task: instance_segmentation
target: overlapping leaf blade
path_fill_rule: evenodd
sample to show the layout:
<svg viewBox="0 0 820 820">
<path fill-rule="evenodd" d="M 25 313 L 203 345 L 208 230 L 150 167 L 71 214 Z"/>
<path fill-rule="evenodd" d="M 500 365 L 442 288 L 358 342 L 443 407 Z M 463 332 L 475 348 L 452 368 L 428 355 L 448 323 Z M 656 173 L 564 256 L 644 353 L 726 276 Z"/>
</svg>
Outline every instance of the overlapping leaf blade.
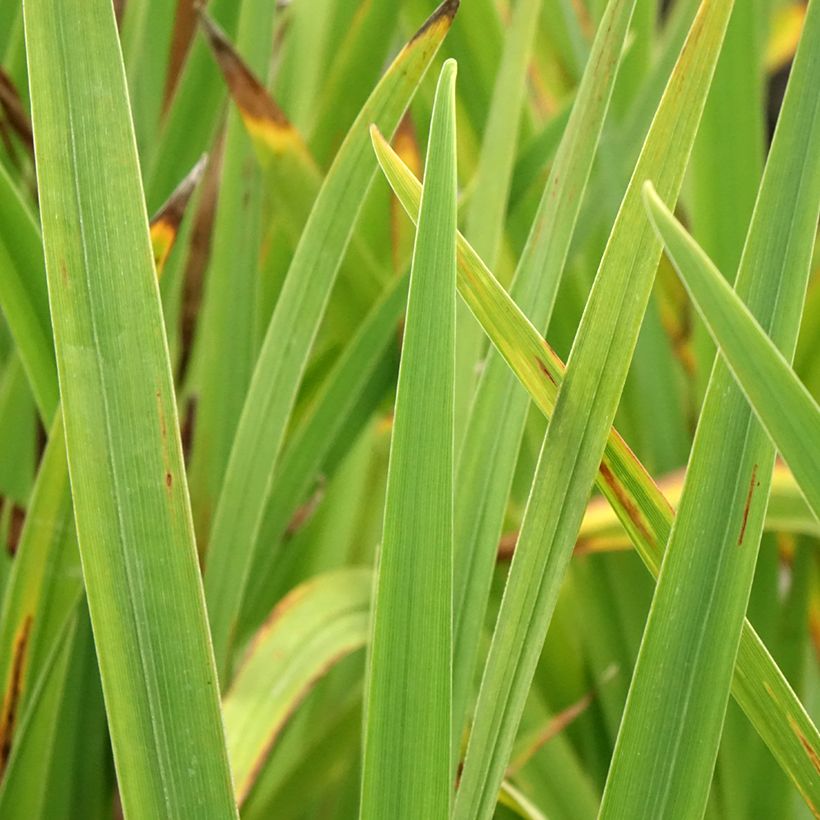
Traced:
<svg viewBox="0 0 820 820">
<path fill-rule="evenodd" d="M 360 207 L 375 172 L 367 129 L 373 120 L 390 133 L 396 127 L 417 86 L 449 28 L 458 5 L 457 0 L 446 0 L 395 60 L 363 108 L 336 157 L 319 194 L 298 245 L 260 353 L 242 413 L 214 519 L 206 566 L 205 587 L 218 666 L 224 677 L 229 667 L 230 649 L 253 556 L 253 548 L 263 516 L 277 460 L 301 375 Z"/>
<path fill-rule="evenodd" d="M 699 422 L 677 519 L 671 534 L 640 650 L 601 809 L 604 817 L 654 817 L 672 809 L 691 817 L 704 812 L 724 719 L 731 678 L 753 578 L 775 451 L 722 360 L 716 361 Z M 820 108 L 815 79 L 820 69 L 820 2 L 809 5 L 802 41 L 796 57 L 749 229 L 736 283 L 737 293 L 786 357 L 793 355 L 810 267 L 820 205 Z M 816 753 L 797 721 L 787 722 L 778 731 L 792 731 L 806 746 L 794 764 L 813 775 L 798 787 L 815 814 L 820 800 Z M 653 760 L 651 776 L 640 770 L 640 760 Z"/>
<path fill-rule="evenodd" d="M 789 364 L 708 257 L 658 198 L 648 183 L 646 193 L 647 206 L 658 232 L 731 370 L 778 449 L 787 461 L 816 516 L 820 517 L 820 412 L 816 402 L 796 376 Z"/>
</svg>

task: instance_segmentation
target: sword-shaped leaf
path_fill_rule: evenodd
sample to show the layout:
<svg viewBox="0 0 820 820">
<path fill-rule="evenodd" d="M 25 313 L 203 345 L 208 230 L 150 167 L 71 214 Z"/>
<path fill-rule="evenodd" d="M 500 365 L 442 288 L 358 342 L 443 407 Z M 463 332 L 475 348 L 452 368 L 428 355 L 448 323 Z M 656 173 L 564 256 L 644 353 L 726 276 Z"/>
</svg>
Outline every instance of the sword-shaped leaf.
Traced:
<svg viewBox="0 0 820 820">
<path fill-rule="evenodd" d="M 412 265 L 388 473 L 383 539 L 378 561 L 368 674 L 361 818 L 443 818 L 448 815 L 451 798 L 452 589 L 455 308 L 457 190 L 456 175 L 455 92 L 456 64 L 448 59 L 441 72 L 433 108 L 425 172 L 427 183 L 422 199 Z"/>
<path fill-rule="evenodd" d="M 206 561 L 205 586 L 217 663 L 223 677 L 227 677 L 232 642 L 253 558 L 253 550 L 269 496 L 274 471 L 304 368 L 362 202 L 376 171 L 367 131 L 372 121 L 392 134 L 450 26 L 458 5 L 457 0 L 446 0 L 398 55 L 366 103 L 340 149 L 320 191 L 295 252 L 261 350 L 239 422 L 215 516 Z"/>
<path fill-rule="evenodd" d="M 129 816 L 190 816 L 206 810 L 215 817 L 236 817 L 186 487 L 175 400 L 113 6 L 103 0 L 70 5 L 52 0 L 35 0 L 25 5 L 25 23 L 44 245 L 71 486 L 86 589 L 94 631 L 123 807 Z"/>
<path fill-rule="evenodd" d="M 677 517 L 669 540 L 636 665 L 602 802 L 602 817 L 654 818 L 671 812 L 684 817 L 701 816 L 706 807 L 747 605 L 753 581 L 775 451 L 721 358 L 713 369 L 695 437 Z M 801 44 L 796 56 L 738 270 L 737 292 L 787 359 L 793 355 L 807 283 L 820 206 L 820 105 L 816 80 L 820 66 L 820 2 L 813 0 L 808 10 Z M 781 718 L 776 731 L 793 734 L 804 750 L 792 758 L 791 767 L 808 773 L 808 779 L 797 786 L 816 815 L 820 806 L 820 781 L 814 737 L 796 719 Z M 742 675 L 744 649 L 741 645 L 737 666 Z"/>
<path fill-rule="evenodd" d="M 797 482 L 816 516 L 820 517 L 820 407 L 795 374 L 788 362 L 710 259 L 659 198 L 649 181 L 645 188 L 645 200 L 653 222 L 670 256 L 720 350 L 752 407 L 791 469 Z"/>
</svg>

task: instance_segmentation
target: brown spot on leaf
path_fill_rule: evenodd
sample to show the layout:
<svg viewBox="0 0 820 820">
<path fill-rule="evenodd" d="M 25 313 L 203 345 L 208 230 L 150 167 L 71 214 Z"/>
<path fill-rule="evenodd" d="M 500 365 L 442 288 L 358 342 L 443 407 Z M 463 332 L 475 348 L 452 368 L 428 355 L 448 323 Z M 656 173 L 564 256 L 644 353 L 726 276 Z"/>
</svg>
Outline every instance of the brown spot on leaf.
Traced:
<svg viewBox="0 0 820 820">
<path fill-rule="evenodd" d="M 166 487 L 170 489 L 172 487 L 173 483 L 173 477 L 171 472 L 167 471 L 165 474 L 165 481 Z"/>
<path fill-rule="evenodd" d="M 816 750 L 805 736 L 794 718 L 788 714 L 788 720 L 790 727 L 795 734 L 817 773 L 820 774 L 820 756 Z"/>
<path fill-rule="evenodd" d="M 557 383 L 555 379 L 549 370 L 544 362 L 539 358 L 535 357 L 536 364 L 541 372 L 551 383 L 557 387 Z"/>
<path fill-rule="evenodd" d="M 14 644 L 13 655 L 8 683 L 3 702 L 3 709 L 0 715 L 0 776 L 4 772 L 10 758 L 25 665 L 28 645 L 32 623 L 32 616 L 28 615 L 24 620 Z"/>
<path fill-rule="evenodd" d="M 11 78 L 4 70 L 0 67 L 0 106 L 4 112 L 9 123 L 14 131 L 25 145 L 28 151 L 33 155 L 33 137 L 31 123 L 27 113 L 23 105 L 18 91 Z"/>
<path fill-rule="evenodd" d="M 8 552 L 12 557 L 16 554 L 19 544 L 22 532 L 26 514 L 25 509 L 15 503 L 11 509 L 7 539 L 7 548 Z"/>
<path fill-rule="evenodd" d="M 325 481 L 323 476 L 320 476 L 317 488 L 307 501 L 296 510 L 291 519 L 285 532 L 285 539 L 292 538 L 295 534 L 299 532 L 312 517 L 324 497 L 325 491 Z"/>
<path fill-rule="evenodd" d="M 641 515 L 640 511 L 632 497 L 628 493 L 620 482 L 614 475 L 606 462 L 602 462 L 599 468 L 601 475 L 605 482 L 612 490 L 630 519 L 648 542 L 652 543 L 654 540 Z"/>
<path fill-rule="evenodd" d="M 741 546 L 743 542 L 748 521 L 748 517 L 753 495 L 755 489 L 760 483 L 757 479 L 757 472 L 758 466 L 756 463 L 753 468 L 748 490 L 742 518 L 742 523 L 737 545 Z"/>
</svg>

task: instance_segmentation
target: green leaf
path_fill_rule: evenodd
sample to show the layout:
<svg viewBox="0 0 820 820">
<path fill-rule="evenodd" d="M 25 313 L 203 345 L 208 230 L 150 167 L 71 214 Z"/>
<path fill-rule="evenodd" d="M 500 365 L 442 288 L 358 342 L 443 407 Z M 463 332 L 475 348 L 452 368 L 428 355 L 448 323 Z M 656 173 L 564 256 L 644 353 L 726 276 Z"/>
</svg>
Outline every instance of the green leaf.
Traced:
<svg viewBox="0 0 820 820">
<path fill-rule="evenodd" d="M 189 474 L 196 533 L 201 544 L 207 544 L 209 522 L 219 495 L 233 440 L 258 351 L 256 317 L 263 222 L 262 212 L 263 182 L 259 174 L 247 172 L 254 166 L 254 150 L 237 111 L 231 107 L 228 113 L 210 253 L 200 318 L 197 324 L 196 353 L 200 365 L 196 370 L 197 414 Z M 266 0 L 243 0 L 238 22 L 238 47 L 252 68 L 260 71 L 269 59 L 276 5 Z"/>
<path fill-rule="evenodd" d="M 248 652 L 223 700 L 223 710 L 229 754 L 239 803 L 243 801 L 285 724 L 318 679 L 343 658 L 365 645 L 368 635 L 372 574 L 370 570 L 346 568 L 319 576 L 295 588 L 275 607 L 267 621 L 254 636 Z"/>
<path fill-rule="evenodd" d="M 603 800 L 602 817 L 656 817 L 672 811 L 684 817 L 701 816 L 706 806 L 736 658 L 741 680 L 749 674 L 742 665 L 747 647 L 737 648 L 753 580 L 775 451 L 722 360 L 716 361 L 698 425 L 678 515 L 669 540 L 633 678 Z M 820 66 L 820 2 L 809 5 L 802 40 L 792 70 L 737 276 L 736 292 L 788 360 L 793 354 L 810 266 L 820 204 L 820 121 L 816 79 Z M 820 805 L 816 729 L 796 715 L 783 717 L 768 732 L 795 736 L 803 751 L 780 745 L 777 756 L 795 778 L 801 793 L 815 813 Z"/>
<path fill-rule="evenodd" d="M 410 281 L 389 464 L 383 540 L 378 560 L 368 677 L 361 813 L 363 818 L 447 818 L 451 799 L 452 770 L 450 759 L 452 668 L 453 433 L 457 184 L 456 179 L 455 62 L 448 59 L 441 71 L 434 104 L 425 170 L 427 185 L 421 203 Z"/>
<path fill-rule="evenodd" d="M 47 792 L 42 781 L 47 780 L 55 744 L 55 734 L 59 725 L 60 709 L 65 693 L 73 653 L 77 651 L 77 638 L 82 629 L 75 601 L 71 616 L 60 633 L 60 640 L 55 646 L 44 666 L 26 711 L 0 787 L 0 813 L 5 817 L 47 817 L 48 807 L 45 803 Z"/>
<path fill-rule="evenodd" d="M 275 588 L 271 581 L 276 569 L 281 563 L 283 540 L 289 525 L 300 504 L 309 494 L 311 485 L 332 448 L 348 434 L 347 424 L 364 394 L 371 392 L 367 382 L 376 382 L 374 392 L 382 395 L 395 376 L 395 353 L 385 357 L 385 350 L 395 338 L 396 330 L 405 307 L 407 294 L 407 275 L 394 280 L 374 306 L 340 356 L 320 388 L 309 410 L 294 428 L 278 465 L 272 491 L 258 540 L 267 547 L 257 552 L 248 593 L 248 602 L 264 616 L 276 601 L 269 599 Z"/>
<path fill-rule="evenodd" d="M 496 264 L 502 246 L 506 214 L 519 128 L 525 101 L 526 78 L 541 0 L 522 0 L 514 8 L 504 43 L 504 49 L 494 85 L 465 224 L 465 235 L 491 267 Z M 464 430 L 475 393 L 479 360 L 485 340 L 480 327 L 466 306 L 459 302 L 457 306 L 456 378 L 455 409 L 456 431 L 456 452 L 460 454 Z"/>
<path fill-rule="evenodd" d="M 75 517 L 123 808 L 130 817 L 190 815 L 206 809 L 215 817 L 236 817 L 187 494 L 173 387 L 115 21 L 111 4 L 101 0 L 70 7 L 54 0 L 35 0 L 26 4 L 25 18 L 43 235 Z"/>
<path fill-rule="evenodd" d="M 644 192 L 647 208 L 658 233 L 728 365 L 757 415 L 792 471 L 815 515 L 820 515 L 820 409 L 780 351 L 704 252 L 680 224 L 660 199 L 650 183 L 646 182 Z"/>
<path fill-rule="evenodd" d="M 459 741 L 473 681 L 480 636 L 483 627 L 499 538 L 530 401 L 501 356 L 490 350 L 471 410 L 458 463 L 455 527 L 454 626 L 454 740 Z M 595 44 L 552 170 L 545 185 L 538 210 L 511 289 L 511 297 L 536 326 L 543 329 L 548 325 L 615 79 L 618 58 L 626 37 L 634 0 L 619 0 L 610 4 Z"/>
<path fill-rule="evenodd" d="M 644 197 L 652 222 L 720 350 L 755 412 L 789 466 L 815 514 L 820 517 L 820 415 L 817 403 L 799 380 L 782 354 L 709 258 L 659 198 L 650 181 L 644 186 Z"/>
<path fill-rule="evenodd" d="M 644 214 L 638 180 L 657 173 L 660 188 L 672 199 L 677 197 L 731 9 L 731 0 L 702 5 L 657 111 L 614 225 L 569 358 L 566 373 L 544 441 L 484 673 L 454 813 L 455 818 L 490 817 L 512 747 L 539 656 L 621 394 L 662 249 Z"/>
<path fill-rule="evenodd" d="M 47 424 L 51 422 L 58 403 L 58 391 L 47 296 L 41 244 L 36 224 L 4 167 L 0 163 L 0 302 L 18 348 L 42 420 Z"/>
<path fill-rule="evenodd" d="M 372 121 L 392 133 L 450 26 L 458 2 L 447 0 L 396 58 L 364 106 L 330 168 L 293 257 L 286 280 L 265 337 L 239 423 L 214 520 L 206 563 L 205 586 L 218 669 L 227 682 L 231 646 L 253 557 L 253 548 L 261 525 L 285 431 L 308 356 L 358 214 L 358 209 L 376 171 L 367 130 Z"/>
<path fill-rule="evenodd" d="M 807 795 L 816 786 L 816 771 L 811 761 L 820 758 L 820 734 L 753 627 L 746 621 L 743 628 L 733 687 L 733 694 L 761 737 L 801 792 Z M 490 338 L 543 414 L 549 419 L 553 414 L 557 395 L 564 378 L 564 364 L 532 326 L 466 241 L 458 235 L 458 286 L 460 294 L 474 312 Z M 659 573 L 663 549 L 669 537 L 675 513 L 673 508 L 617 431 L 611 429 L 596 481 L 599 489 L 613 508 L 647 568 L 656 578 Z M 423 186 L 384 140 L 376 140 L 375 145 L 381 167 L 408 214 L 416 220 Z"/>
</svg>

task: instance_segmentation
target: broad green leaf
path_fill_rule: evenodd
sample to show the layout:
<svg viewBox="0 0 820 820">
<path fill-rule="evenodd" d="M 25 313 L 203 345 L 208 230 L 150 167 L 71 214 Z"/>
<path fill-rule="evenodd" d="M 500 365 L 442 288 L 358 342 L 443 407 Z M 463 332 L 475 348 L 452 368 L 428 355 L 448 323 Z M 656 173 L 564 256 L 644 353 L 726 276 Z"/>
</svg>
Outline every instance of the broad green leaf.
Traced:
<svg viewBox="0 0 820 820">
<path fill-rule="evenodd" d="M 757 415 L 788 464 L 816 516 L 820 514 L 820 408 L 796 376 L 790 365 L 709 258 L 657 196 L 650 182 L 644 187 L 647 208 L 659 235 L 728 365 Z"/>
<path fill-rule="evenodd" d="M 544 441 L 484 673 L 454 813 L 455 818 L 490 817 L 512 747 L 540 652 L 615 414 L 650 293 L 661 247 L 645 217 L 638 180 L 655 173 L 666 196 L 676 199 L 731 9 L 732 1 L 703 3 L 654 118 L 614 225 L 567 364 L 567 371 Z"/>
<path fill-rule="evenodd" d="M 411 271 L 389 463 L 383 539 L 378 558 L 366 706 L 361 816 L 365 818 L 443 818 L 449 815 L 452 777 L 451 754 L 453 511 L 455 303 L 457 202 L 455 108 L 456 62 L 448 60 L 441 71 L 434 104 L 425 170 L 427 185 L 421 203 Z"/>
<path fill-rule="evenodd" d="M 713 370 L 695 438 L 678 515 L 670 537 L 633 678 L 603 800 L 602 817 L 656 817 L 672 811 L 685 817 L 700 816 L 705 810 L 756 561 L 775 451 L 722 360 L 718 360 Z M 820 108 L 815 79 L 820 69 L 820 3 L 811 3 L 755 207 L 737 277 L 737 293 L 787 359 L 793 356 L 820 208 L 820 167 L 814 159 L 820 152 Z M 820 788 L 814 739 L 796 719 L 781 718 L 778 733 L 793 733 L 803 747 L 802 754 L 791 753 L 790 769 L 803 771 L 797 785 L 815 814 L 820 803 Z M 737 665 L 742 677 L 745 648 L 741 646 Z M 652 760 L 651 773 L 642 762 Z"/>
<path fill-rule="evenodd" d="M 447 0 L 395 59 L 361 111 L 329 171 L 301 237 L 263 343 L 239 423 L 214 520 L 206 563 L 205 586 L 216 657 L 221 674 L 227 683 L 231 646 L 253 558 L 253 550 L 270 493 L 272 478 L 303 371 L 334 280 L 354 226 L 359 207 L 376 171 L 367 129 L 372 121 L 392 133 L 448 30 L 457 8 L 457 2 Z"/>
<path fill-rule="evenodd" d="M 103 0 L 72 6 L 47 0 L 26 3 L 25 20 L 44 244 L 75 518 L 123 806 L 130 817 L 192 814 L 206 806 L 216 818 L 236 815 L 219 709 L 218 688 L 208 635 L 188 501 L 172 381 L 113 8 Z"/>
<path fill-rule="evenodd" d="M 476 393 L 458 462 L 455 524 L 454 629 L 454 741 L 459 741 L 471 691 L 480 636 L 483 627 L 498 541 L 530 401 L 501 356 L 490 350 Z M 547 183 L 512 285 L 511 297 L 539 328 L 547 329 L 585 187 L 615 79 L 618 56 L 623 48 L 633 4 L 632 0 L 617 0 L 610 5 L 596 41 L 573 110 Z"/>
<path fill-rule="evenodd" d="M 746 621 L 743 628 L 732 693 L 758 732 L 801 793 L 808 794 L 814 787 L 817 773 L 811 761 L 820 758 L 820 734 L 753 627 Z M 496 347 L 540 410 L 548 419 L 552 417 L 559 388 L 564 381 L 564 364 L 533 327 L 466 241 L 458 235 L 458 286 L 461 297 L 468 303 Z M 658 576 L 663 551 L 673 525 L 674 509 L 616 430 L 611 430 L 596 481 L 599 489 L 613 508 L 641 558 L 654 577 Z M 417 219 L 422 185 L 384 140 L 376 140 L 375 145 L 381 167 L 403 206 L 413 220 Z"/>
<path fill-rule="evenodd" d="M 340 660 L 365 644 L 368 636 L 372 575 L 371 570 L 346 568 L 319 576 L 296 588 L 275 607 L 268 619 L 254 636 L 247 654 L 223 700 L 223 710 L 229 754 L 239 803 L 243 801 L 283 727 L 315 682 Z"/>
</svg>

